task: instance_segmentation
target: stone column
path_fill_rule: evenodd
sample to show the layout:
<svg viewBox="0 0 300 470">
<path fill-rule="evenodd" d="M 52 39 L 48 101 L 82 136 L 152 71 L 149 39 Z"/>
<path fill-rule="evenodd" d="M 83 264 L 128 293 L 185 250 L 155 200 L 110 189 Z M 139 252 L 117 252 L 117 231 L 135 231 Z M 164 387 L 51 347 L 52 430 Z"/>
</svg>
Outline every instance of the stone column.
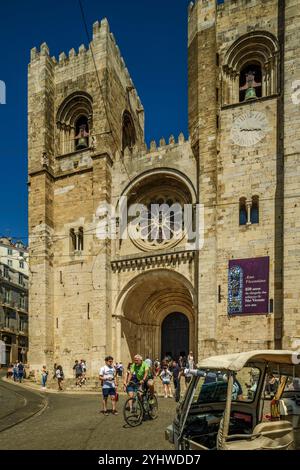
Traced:
<svg viewBox="0 0 300 470">
<path fill-rule="evenodd" d="M 123 358 L 121 358 L 121 321 L 120 317 L 116 317 L 115 320 L 115 343 L 114 341 L 115 347 L 115 351 L 112 352 L 116 355 L 116 360 L 120 361 L 122 359 L 123 361 Z"/>
<path fill-rule="evenodd" d="M 247 225 L 251 225 L 251 213 L 252 201 L 248 201 L 250 200 L 246 201 L 247 217 Z"/>
</svg>

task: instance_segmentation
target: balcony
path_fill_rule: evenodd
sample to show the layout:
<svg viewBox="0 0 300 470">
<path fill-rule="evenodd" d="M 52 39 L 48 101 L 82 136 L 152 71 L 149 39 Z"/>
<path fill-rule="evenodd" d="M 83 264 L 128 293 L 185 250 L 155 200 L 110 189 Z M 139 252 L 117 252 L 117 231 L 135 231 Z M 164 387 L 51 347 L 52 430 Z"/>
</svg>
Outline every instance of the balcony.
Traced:
<svg viewBox="0 0 300 470">
<path fill-rule="evenodd" d="M 24 326 L 21 331 L 21 328 L 18 332 L 19 335 L 28 336 L 28 327 L 24 328 Z"/>
<path fill-rule="evenodd" d="M 13 326 L 6 326 L 2 325 L 0 328 L 2 329 L 2 331 L 13 333 L 15 333 L 15 327 Z"/>
<path fill-rule="evenodd" d="M 22 314 L 24 314 L 28 315 L 28 312 L 26 306 L 20 306 L 20 305 L 15 309 Z"/>
</svg>

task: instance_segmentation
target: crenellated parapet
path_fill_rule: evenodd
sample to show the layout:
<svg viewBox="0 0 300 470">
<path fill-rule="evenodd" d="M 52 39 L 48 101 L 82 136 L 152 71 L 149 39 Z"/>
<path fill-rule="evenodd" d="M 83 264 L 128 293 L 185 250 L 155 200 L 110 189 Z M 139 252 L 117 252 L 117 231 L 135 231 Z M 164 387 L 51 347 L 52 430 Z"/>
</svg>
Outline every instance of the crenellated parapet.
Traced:
<svg viewBox="0 0 300 470">
<path fill-rule="evenodd" d="M 91 51 L 89 47 L 87 50 L 84 44 L 80 45 L 77 52 L 73 47 L 67 55 L 64 51 L 59 54 L 57 59 L 55 56 L 51 57 L 49 48 L 47 44 L 43 43 L 39 49 L 35 47 L 31 49 L 30 60 L 30 65 L 29 65 L 32 70 L 42 67 L 46 60 L 47 64 L 53 69 L 54 74 L 55 74 L 70 67 L 77 67 L 84 66 L 88 63 L 92 64 L 91 57 L 92 59 Z M 91 64 L 88 68 L 92 69 Z"/>
<path fill-rule="evenodd" d="M 191 12 L 194 8 L 196 6 L 200 6 L 203 8 L 207 7 L 210 4 L 216 4 L 217 6 L 217 8 L 227 3 L 227 4 L 231 2 L 231 0 L 193 0 L 195 1 L 191 1 L 188 7 L 188 12 Z M 237 0 L 233 3 L 237 3 L 238 0 Z M 243 1 L 245 0 L 241 0 Z"/>
<path fill-rule="evenodd" d="M 138 113 L 143 113 L 144 109 L 119 48 L 113 34 L 110 30 L 108 21 L 105 17 L 101 22 L 97 21 L 93 24 L 93 33 L 92 40 L 88 48 L 83 44 L 80 45 L 77 51 L 73 48 L 67 53 L 63 51 L 57 57 L 50 57 L 50 51 L 48 45 L 44 42 L 39 49 L 35 47 L 31 49 L 30 64 L 36 64 L 41 58 L 46 56 L 50 59 L 55 69 L 61 70 L 62 68 L 76 65 L 76 67 L 84 66 L 88 70 L 92 71 L 95 66 L 101 64 L 103 57 L 109 56 L 112 66 L 116 68 L 119 77 L 126 92 L 130 96 L 130 100 Z"/>
<path fill-rule="evenodd" d="M 151 140 L 149 150 L 145 145 L 145 153 L 148 154 L 152 154 L 157 153 L 161 154 L 166 153 L 172 150 L 181 146 L 188 145 L 190 144 L 189 140 L 186 140 L 184 134 L 180 133 L 176 141 L 174 135 L 169 136 L 168 142 L 167 144 L 164 137 L 161 138 L 157 144 L 155 140 Z"/>
<path fill-rule="evenodd" d="M 57 122 L 56 113 L 66 98 L 82 92 L 86 93 L 92 97 L 93 107 L 88 118 L 95 135 L 107 136 L 97 140 L 99 144 L 104 145 L 104 139 L 112 139 L 108 146 L 116 146 L 112 152 L 122 148 L 123 142 L 123 119 L 124 113 L 130 114 L 135 127 L 136 141 L 140 146 L 144 139 L 144 109 L 142 104 L 113 34 L 110 30 L 108 21 L 105 17 L 101 22 L 97 21 L 93 24 L 91 41 L 87 47 L 83 43 L 77 48 L 71 48 L 69 52 L 62 51 L 55 58 L 51 54 L 48 46 L 45 42 L 38 48 L 34 47 L 31 51 L 28 75 L 28 84 L 30 101 L 29 109 L 33 111 L 33 117 L 38 104 L 42 104 L 41 115 L 43 120 L 48 119 L 49 130 L 45 144 L 41 146 L 39 157 L 35 157 L 38 162 L 43 151 L 49 154 L 69 154 L 74 147 L 75 129 L 65 129 L 63 134 L 58 132 L 56 126 L 52 126 L 52 122 Z M 54 150 L 48 151 L 50 137 L 55 146 Z M 51 100 L 50 107 L 45 104 Z M 50 119 L 49 108 L 52 114 Z M 72 135 L 67 134 L 72 131 Z M 108 137 L 110 133 L 112 137 Z"/>
<path fill-rule="evenodd" d="M 131 149 L 126 148 L 123 154 L 123 158 L 128 162 L 138 162 L 150 160 L 154 159 L 155 160 L 158 158 L 160 160 L 165 156 L 177 155 L 185 153 L 190 153 L 191 149 L 190 143 L 190 139 L 186 139 L 183 133 L 180 133 L 177 139 L 172 134 L 167 141 L 163 136 L 158 142 L 152 140 L 149 145 L 145 142 L 136 145 Z M 116 160 L 119 160 L 120 156 L 117 152 L 116 156 Z"/>
<path fill-rule="evenodd" d="M 118 75 L 131 98 L 134 102 L 136 108 L 138 112 L 143 112 L 144 110 L 136 89 L 131 77 L 127 68 L 123 57 L 115 39 L 114 34 L 110 30 L 108 21 L 105 17 L 101 22 L 97 21 L 93 24 L 93 44 L 97 45 L 97 42 L 101 41 L 101 37 L 105 34 L 107 42 L 107 48 L 109 55 L 111 58 L 118 71 Z"/>
<path fill-rule="evenodd" d="M 58 66 L 67 65 L 74 60 L 82 59 L 86 59 L 86 56 L 91 56 L 90 48 L 86 49 L 86 46 L 83 44 L 79 46 L 77 53 L 73 47 L 67 55 L 63 50 L 59 55 L 57 59 L 55 56 L 51 57 L 51 61 L 52 61 L 54 65 Z M 30 59 L 30 63 L 32 64 L 37 61 L 42 57 L 48 56 L 50 59 L 50 51 L 48 45 L 44 42 L 39 49 L 35 47 L 31 49 Z"/>
<path fill-rule="evenodd" d="M 255 4 L 261 6 L 262 0 L 245 0 L 233 0 L 235 1 L 229 0 L 192 0 L 188 6 L 188 14 L 192 13 L 194 9 L 199 8 L 205 13 L 206 9 L 216 6 L 216 9 L 222 11 L 227 9 L 227 8 L 235 10 L 240 7 L 245 8 L 245 2 L 246 4 L 246 8 L 251 4 L 251 6 L 255 6 Z"/>
<path fill-rule="evenodd" d="M 154 139 L 151 141 L 149 147 L 145 142 L 141 145 L 136 145 L 131 151 L 127 149 L 124 153 L 123 157 L 129 165 L 133 163 L 132 169 L 136 168 L 136 165 L 140 166 L 150 161 L 155 162 L 161 162 L 171 159 L 172 163 L 183 156 L 189 158 L 192 154 L 190 139 L 186 139 L 183 133 L 180 133 L 176 139 L 172 134 L 167 141 L 163 136 L 157 143 Z M 117 161 L 118 157 L 116 157 Z"/>
</svg>

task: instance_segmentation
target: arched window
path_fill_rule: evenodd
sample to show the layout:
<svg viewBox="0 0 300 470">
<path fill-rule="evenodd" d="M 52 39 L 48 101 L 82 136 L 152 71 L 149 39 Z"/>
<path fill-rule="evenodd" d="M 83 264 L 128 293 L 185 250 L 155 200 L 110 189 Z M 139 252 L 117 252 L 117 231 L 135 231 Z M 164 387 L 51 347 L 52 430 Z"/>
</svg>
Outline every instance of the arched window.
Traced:
<svg viewBox="0 0 300 470">
<path fill-rule="evenodd" d="M 247 223 L 247 219 L 248 219 L 247 215 L 246 198 L 242 197 L 239 202 L 239 224 L 240 226 L 248 224 Z"/>
<path fill-rule="evenodd" d="M 92 127 L 93 105 L 93 101 L 91 96 L 84 92 L 75 92 L 65 99 L 58 109 L 56 121 L 58 132 L 57 145 L 56 152 L 58 155 L 70 153 L 78 150 L 82 150 L 89 147 L 90 140 L 89 137 Z"/>
<path fill-rule="evenodd" d="M 252 199 L 251 209 L 250 214 L 250 218 L 251 224 L 258 224 L 259 222 L 259 197 L 257 196 L 253 196 Z"/>
<path fill-rule="evenodd" d="M 136 142 L 136 134 L 134 125 L 133 120 L 130 113 L 126 110 L 123 114 L 122 123 L 122 151 L 124 152 L 127 147 L 131 152 Z"/>
<path fill-rule="evenodd" d="M 85 250 L 84 249 L 84 234 L 83 227 L 79 227 L 78 231 L 72 228 L 71 230 L 70 228 L 70 252 L 72 253 Z"/>
<path fill-rule="evenodd" d="M 84 247 L 84 242 L 83 227 L 80 227 L 78 231 L 78 236 L 77 234 L 78 240 L 78 249 L 79 251 L 83 251 Z"/>
<path fill-rule="evenodd" d="M 75 230 L 74 229 L 70 229 L 70 251 L 72 252 L 76 251 L 77 247 L 76 238 Z"/>
<path fill-rule="evenodd" d="M 222 70 L 222 105 L 238 103 L 278 93 L 279 73 L 279 48 L 277 39 L 271 33 L 263 31 L 254 31 L 243 36 L 234 42 L 225 55 Z"/>
</svg>

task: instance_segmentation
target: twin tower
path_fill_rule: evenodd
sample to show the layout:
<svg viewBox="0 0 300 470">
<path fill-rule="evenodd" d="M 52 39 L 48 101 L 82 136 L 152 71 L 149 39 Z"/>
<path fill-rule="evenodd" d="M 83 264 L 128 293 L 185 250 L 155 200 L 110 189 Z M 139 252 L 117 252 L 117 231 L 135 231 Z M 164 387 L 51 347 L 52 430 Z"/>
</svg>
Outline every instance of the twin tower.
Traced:
<svg viewBox="0 0 300 470">
<path fill-rule="evenodd" d="M 158 359 L 168 354 L 175 358 L 192 350 L 197 358 L 233 351 L 291 347 L 300 336 L 300 137 L 299 132 L 300 108 L 293 98 L 294 82 L 300 79 L 300 0 L 226 0 L 222 3 L 211 0 L 198 0 L 188 8 L 188 42 L 189 138 L 180 135 L 146 146 L 144 136 L 144 109 L 106 19 L 94 24 L 92 43 L 53 59 L 45 42 L 39 49 L 32 49 L 28 75 L 29 207 L 30 257 L 31 263 L 29 362 L 33 370 L 59 362 L 70 377 L 75 359 L 86 359 L 90 375 L 96 375 L 105 354 L 112 354 L 116 361 L 128 362 L 136 352 Z M 128 209 L 126 226 L 119 219 L 124 199 L 129 209 L 133 203 L 149 208 L 154 204 L 191 208 L 194 215 L 199 204 L 203 205 L 204 243 L 200 248 L 189 241 L 186 227 L 179 231 L 172 215 L 169 219 L 147 216 L 132 220 Z M 113 219 L 113 231 L 106 227 L 109 214 Z M 170 237 L 164 237 L 167 223 Z"/>
</svg>

